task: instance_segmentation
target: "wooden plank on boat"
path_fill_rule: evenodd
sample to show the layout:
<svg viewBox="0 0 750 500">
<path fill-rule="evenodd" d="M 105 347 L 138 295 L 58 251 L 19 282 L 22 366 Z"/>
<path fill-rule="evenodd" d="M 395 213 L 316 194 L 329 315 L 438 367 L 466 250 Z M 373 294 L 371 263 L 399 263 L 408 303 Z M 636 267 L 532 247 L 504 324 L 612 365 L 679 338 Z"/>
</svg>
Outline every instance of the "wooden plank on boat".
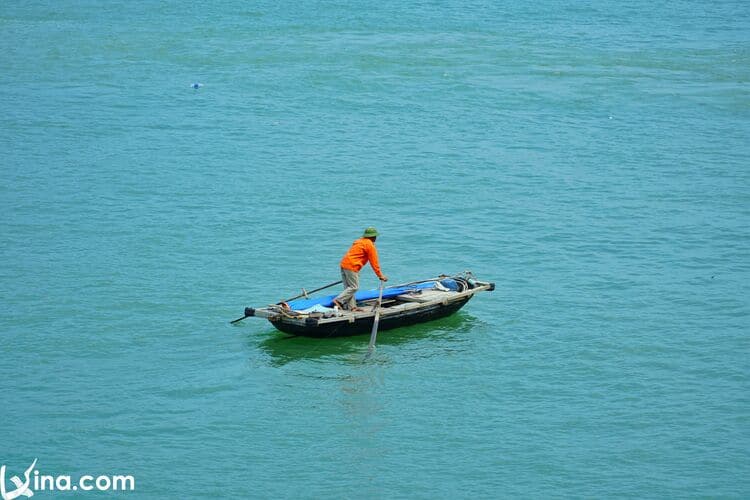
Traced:
<svg viewBox="0 0 750 500">
<path fill-rule="evenodd" d="M 445 297 L 446 292 L 441 291 L 437 290 L 423 290 L 417 294 L 405 294 L 397 296 L 396 298 L 401 301 L 408 302 L 412 302 L 423 303 L 432 301 L 439 297 L 441 298 Z"/>
<path fill-rule="evenodd" d="M 428 302 L 433 299 L 426 297 L 414 295 L 401 295 L 397 296 L 398 300 L 406 302 L 412 302 L 421 303 Z"/>
</svg>

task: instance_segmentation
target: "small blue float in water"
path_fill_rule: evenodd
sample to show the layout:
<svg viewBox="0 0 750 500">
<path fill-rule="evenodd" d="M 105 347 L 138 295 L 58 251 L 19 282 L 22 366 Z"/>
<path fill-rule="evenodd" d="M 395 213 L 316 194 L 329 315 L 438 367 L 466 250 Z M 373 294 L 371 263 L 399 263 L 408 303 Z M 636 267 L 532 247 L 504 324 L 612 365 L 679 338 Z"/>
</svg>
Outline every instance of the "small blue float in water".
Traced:
<svg viewBox="0 0 750 500">
<path fill-rule="evenodd" d="M 198 89 L 204 85 L 200 83 L 195 82 L 197 83 L 194 83 L 190 86 L 194 89 Z"/>
</svg>

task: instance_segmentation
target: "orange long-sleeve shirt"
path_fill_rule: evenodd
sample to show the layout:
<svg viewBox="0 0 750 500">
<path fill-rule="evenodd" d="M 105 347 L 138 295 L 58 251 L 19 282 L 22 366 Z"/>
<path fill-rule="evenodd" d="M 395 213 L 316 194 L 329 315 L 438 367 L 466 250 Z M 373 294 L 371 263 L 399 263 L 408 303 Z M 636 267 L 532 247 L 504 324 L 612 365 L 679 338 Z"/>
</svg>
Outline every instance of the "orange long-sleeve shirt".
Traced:
<svg viewBox="0 0 750 500">
<path fill-rule="evenodd" d="M 384 277 L 381 271 L 379 263 L 378 254 L 374 243 L 369 238 L 360 238 L 354 242 L 348 251 L 341 260 L 340 265 L 342 268 L 357 272 L 366 264 L 369 262 L 377 276 L 382 279 Z"/>
</svg>

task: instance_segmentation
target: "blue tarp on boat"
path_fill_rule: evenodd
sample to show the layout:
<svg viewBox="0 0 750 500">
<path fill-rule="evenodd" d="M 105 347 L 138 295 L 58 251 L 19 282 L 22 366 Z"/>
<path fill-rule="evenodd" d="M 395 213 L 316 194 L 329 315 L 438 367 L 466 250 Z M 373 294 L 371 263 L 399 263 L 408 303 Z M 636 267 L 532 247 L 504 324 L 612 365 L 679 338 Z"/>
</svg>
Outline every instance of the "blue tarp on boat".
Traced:
<svg viewBox="0 0 750 500">
<path fill-rule="evenodd" d="M 333 307 L 333 299 L 339 294 L 334 294 L 317 298 L 304 299 L 300 299 L 288 302 L 289 307 L 294 310 L 304 310 L 317 305 L 321 305 L 325 307 Z M 394 297 L 412 291 L 427 289 L 431 289 L 435 287 L 435 281 L 428 282 L 411 285 L 384 288 L 383 293 L 383 298 Z M 355 298 L 358 302 L 373 299 L 377 299 L 379 295 L 379 289 L 369 290 L 360 291 L 355 294 Z"/>
</svg>

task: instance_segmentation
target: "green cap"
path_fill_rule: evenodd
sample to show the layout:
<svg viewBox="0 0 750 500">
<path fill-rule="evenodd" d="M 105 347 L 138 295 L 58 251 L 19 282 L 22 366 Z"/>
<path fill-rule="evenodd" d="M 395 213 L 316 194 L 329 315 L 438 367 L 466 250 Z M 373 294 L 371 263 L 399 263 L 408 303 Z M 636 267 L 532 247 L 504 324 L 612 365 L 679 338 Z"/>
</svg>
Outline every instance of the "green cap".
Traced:
<svg viewBox="0 0 750 500">
<path fill-rule="evenodd" d="M 374 227 L 368 227 L 364 232 L 363 237 L 376 237 L 380 235 Z"/>
</svg>

